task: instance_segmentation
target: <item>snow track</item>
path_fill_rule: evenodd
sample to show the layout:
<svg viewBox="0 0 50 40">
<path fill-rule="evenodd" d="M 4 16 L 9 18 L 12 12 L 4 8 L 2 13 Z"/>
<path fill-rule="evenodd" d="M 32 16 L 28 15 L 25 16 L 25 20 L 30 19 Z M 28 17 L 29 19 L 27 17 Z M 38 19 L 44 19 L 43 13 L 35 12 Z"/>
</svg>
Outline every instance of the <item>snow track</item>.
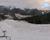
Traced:
<svg viewBox="0 0 50 40">
<path fill-rule="evenodd" d="M 50 40 L 50 24 L 40 24 L 42 25 L 38 24 L 31 24 L 23 21 L 19 21 L 9 20 L 4 20 L 6 21 L 1 21 L 0 24 L 0 35 L 3 35 L 2 31 L 5 30 L 7 31 L 6 35 L 11 37 L 11 40 Z M 0 40 L 4 40 L 2 39 L 0 38 Z"/>
</svg>

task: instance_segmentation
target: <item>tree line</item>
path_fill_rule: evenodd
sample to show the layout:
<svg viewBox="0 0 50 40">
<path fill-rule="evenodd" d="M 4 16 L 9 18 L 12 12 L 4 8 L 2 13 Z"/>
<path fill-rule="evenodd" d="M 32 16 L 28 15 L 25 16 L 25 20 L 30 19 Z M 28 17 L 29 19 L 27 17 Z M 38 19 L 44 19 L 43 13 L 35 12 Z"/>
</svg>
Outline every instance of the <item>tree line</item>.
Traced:
<svg viewBox="0 0 50 40">
<path fill-rule="evenodd" d="M 47 13 L 46 11 L 43 15 L 42 12 L 37 9 L 29 9 L 25 8 L 25 9 L 16 8 L 12 8 L 12 9 L 7 7 L 1 6 L 0 7 L 0 20 L 4 20 L 8 18 L 8 17 L 4 15 L 8 15 L 14 18 L 12 19 L 15 20 L 19 20 L 15 15 L 15 14 L 26 15 L 24 16 L 29 15 L 31 15 L 31 17 L 28 17 L 20 19 L 21 20 L 27 21 L 27 22 L 35 24 L 50 24 L 50 11 Z"/>
</svg>

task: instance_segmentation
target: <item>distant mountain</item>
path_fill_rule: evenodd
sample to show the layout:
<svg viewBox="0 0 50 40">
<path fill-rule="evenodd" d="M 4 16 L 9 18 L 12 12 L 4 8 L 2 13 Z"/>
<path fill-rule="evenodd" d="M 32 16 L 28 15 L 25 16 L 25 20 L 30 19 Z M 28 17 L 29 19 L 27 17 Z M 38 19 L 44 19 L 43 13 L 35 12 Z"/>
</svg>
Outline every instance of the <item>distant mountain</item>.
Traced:
<svg viewBox="0 0 50 40">
<path fill-rule="evenodd" d="M 7 11 L 9 10 L 9 8 L 5 6 L 0 6 L 0 12 Z"/>
</svg>

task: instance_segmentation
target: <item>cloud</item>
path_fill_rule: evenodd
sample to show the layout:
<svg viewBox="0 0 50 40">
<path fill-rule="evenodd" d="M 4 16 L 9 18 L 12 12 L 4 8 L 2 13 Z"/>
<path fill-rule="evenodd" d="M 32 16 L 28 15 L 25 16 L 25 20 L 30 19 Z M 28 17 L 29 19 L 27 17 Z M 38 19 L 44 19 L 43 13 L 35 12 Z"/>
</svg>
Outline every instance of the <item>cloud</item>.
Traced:
<svg viewBox="0 0 50 40">
<path fill-rule="evenodd" d="M 0 0 L 0 5 L 12 6 L 16 6 L 18 8 L 37 8 L 41 9 L 41 5 L 45 2 L 48 2 L 50 5 L 50 0 Z"/>
<path fill-rule="evenodd" d="M 0 5 L 4 5 L 9 6 L 9 5 L 18 7 L 23 8 L 31 8 L 32 7 L 35 0 L 0 0 Z"/>
<path fill-rule="evenodd" d="M 0 5 L 12 6 L 20 7 L 21 8 L 26 6 L 26 4 L 22 1 L 24 0 L 0 0 Z"/>
</svg>

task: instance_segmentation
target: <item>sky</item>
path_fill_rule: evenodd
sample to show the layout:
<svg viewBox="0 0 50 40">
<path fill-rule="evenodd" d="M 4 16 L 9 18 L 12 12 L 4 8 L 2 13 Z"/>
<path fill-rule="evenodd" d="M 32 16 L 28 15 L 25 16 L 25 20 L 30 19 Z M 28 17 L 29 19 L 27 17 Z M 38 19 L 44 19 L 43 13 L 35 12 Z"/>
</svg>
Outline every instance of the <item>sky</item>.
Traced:
<svg viewBox="0 0 50 40">
<path fill-rule="evenodd" d="M 50 9 L 50 2 L 49 4 L 50 0 L 0 0 L 0 5 L 11 6 L 13 6 L 19 8 L 31 8 L 44 9 Z"/>
</svg>

